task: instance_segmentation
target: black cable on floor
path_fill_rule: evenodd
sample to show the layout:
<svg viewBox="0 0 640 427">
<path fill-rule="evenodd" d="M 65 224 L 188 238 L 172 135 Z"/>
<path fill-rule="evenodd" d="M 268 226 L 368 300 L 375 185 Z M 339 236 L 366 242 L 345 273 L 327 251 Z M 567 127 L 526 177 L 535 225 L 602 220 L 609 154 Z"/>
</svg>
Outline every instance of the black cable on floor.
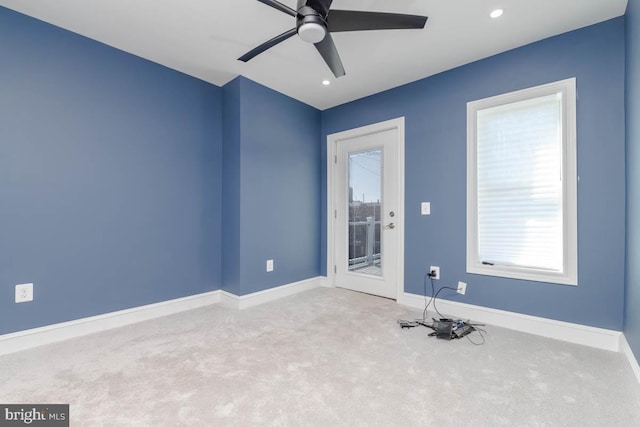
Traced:
<svg viewBox="0 0 640 427">
<path fill-rule="evenodd" d="M 430 323 L 427 319 L 428 315 L 428 308 L 433 301 L 434 310 L 441 319 L 445 319 L 445 316 L 442 315 L 437 308 L 436 301 L 438 296 L 442 290 L 447 289 L 457 292 L 457 288 L 446 286 L 440 287 L 436 293 L 434 280 L 429 271 L 425 275 L 423 281 L 423 285 L 425 305 L 423 312 L 422 319 L 417 319 L 413 321 L 403 320 L 398 319 L 398 323 L 403 328 L 412 328 L 421 325 L 435 330 L 434 325 L 435 321 Z M 477 331 L 483 341 L 476 342 L 471 339 L 467 333 L 465 336 L 473 345 L 483 345 L 486 341 L 485 336 L 482 334 L 487 332 L 472 325 L 468 325 L 472 327 L 472 332 Z M 430 277 L 431 287 L 432 290 L 430 299 L 427 302 L 427 277 Z"/>
</svg>

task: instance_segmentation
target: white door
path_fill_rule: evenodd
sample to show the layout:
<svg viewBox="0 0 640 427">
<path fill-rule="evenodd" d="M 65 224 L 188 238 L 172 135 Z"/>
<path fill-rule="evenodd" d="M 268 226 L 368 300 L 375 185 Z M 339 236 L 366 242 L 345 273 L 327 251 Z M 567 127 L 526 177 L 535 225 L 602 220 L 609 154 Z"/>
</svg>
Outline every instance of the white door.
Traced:
<svg viewBox="0 0 640 427">
<path fill-rule="evenodd" d="M 332 191 L 329 192 L 333 211 L 331 228 L 333 233 L 332 246 L 329 250 L 333 264 L 333 282 L 335 286 L 395 299 L 402 290 L 403 243 L 403 182 L 401 178 L 403 161 L 404 119 L 397 119 L 331 135 L 328 141 L 334 160 L 331 170 Z"/>
</svg>

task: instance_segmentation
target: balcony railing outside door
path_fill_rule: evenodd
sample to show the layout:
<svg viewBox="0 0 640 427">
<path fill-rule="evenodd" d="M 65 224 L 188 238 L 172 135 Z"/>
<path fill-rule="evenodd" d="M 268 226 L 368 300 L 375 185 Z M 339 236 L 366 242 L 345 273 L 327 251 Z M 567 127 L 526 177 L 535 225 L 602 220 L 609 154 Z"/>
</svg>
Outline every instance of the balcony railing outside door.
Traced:
<svg viewBox="0 0 640 427">
<path fill-rule="evenodd" d="M 368 216 L 365 221 L 349 221 L 349 271 L 356 271 L 377 275 L 381 275 L 380 254 L 380 229 L 381 221 L 376 221 L 373 216 Z"/>
</svg>

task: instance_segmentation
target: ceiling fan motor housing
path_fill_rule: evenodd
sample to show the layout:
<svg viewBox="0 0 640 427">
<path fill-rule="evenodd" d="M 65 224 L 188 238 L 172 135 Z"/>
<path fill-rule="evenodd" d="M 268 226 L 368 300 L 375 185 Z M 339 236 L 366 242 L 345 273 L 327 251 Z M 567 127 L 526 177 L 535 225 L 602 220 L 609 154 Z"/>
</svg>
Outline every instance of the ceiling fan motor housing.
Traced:
<svg viewBox="0 0 640 427">
<path fill-rule="evenodd" d="M 315 44 L 323 40 L 327 32 L 327 26 L 325 18 L 316 10 L 308 6 L 302 6 L 298 11 L 296 16 L 297 26 L 297 32 L 301 39 L 306 42 Z"/>
<path fill-rule="evenodd" d="M 297 10 L 299 14 L 303 8 L 308 8 L 315 12 L 324 18 L 326 18 L 329 12 L 329 9 L 331 5 L 332 1 L 322 0 L 297 0 Z"/>
</svg>

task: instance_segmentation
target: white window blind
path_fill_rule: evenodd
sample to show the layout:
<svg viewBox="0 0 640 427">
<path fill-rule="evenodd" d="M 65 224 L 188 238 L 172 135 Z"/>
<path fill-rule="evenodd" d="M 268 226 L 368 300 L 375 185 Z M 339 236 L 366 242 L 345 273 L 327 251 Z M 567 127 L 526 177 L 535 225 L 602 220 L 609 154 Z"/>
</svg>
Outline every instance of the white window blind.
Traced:
<svg viewBox="0 0 640 427">
<path fill-rule="evenodd" d="M 497 265 L 517 266 L 562 271 L 563 266 L 562 161 L 562 94 L 559 93 L 477 111 L 477 189 L 478 255 L 481 262 Z"/>
<path fill-rule="evenodd" d="M 471 273 L 563 284 L 577 285 L 577 177 L 576 154 L 576 79 L 568 79 L 558 82 L 471 102 L 467 106 L 467 271 Z"/>
</svg>

